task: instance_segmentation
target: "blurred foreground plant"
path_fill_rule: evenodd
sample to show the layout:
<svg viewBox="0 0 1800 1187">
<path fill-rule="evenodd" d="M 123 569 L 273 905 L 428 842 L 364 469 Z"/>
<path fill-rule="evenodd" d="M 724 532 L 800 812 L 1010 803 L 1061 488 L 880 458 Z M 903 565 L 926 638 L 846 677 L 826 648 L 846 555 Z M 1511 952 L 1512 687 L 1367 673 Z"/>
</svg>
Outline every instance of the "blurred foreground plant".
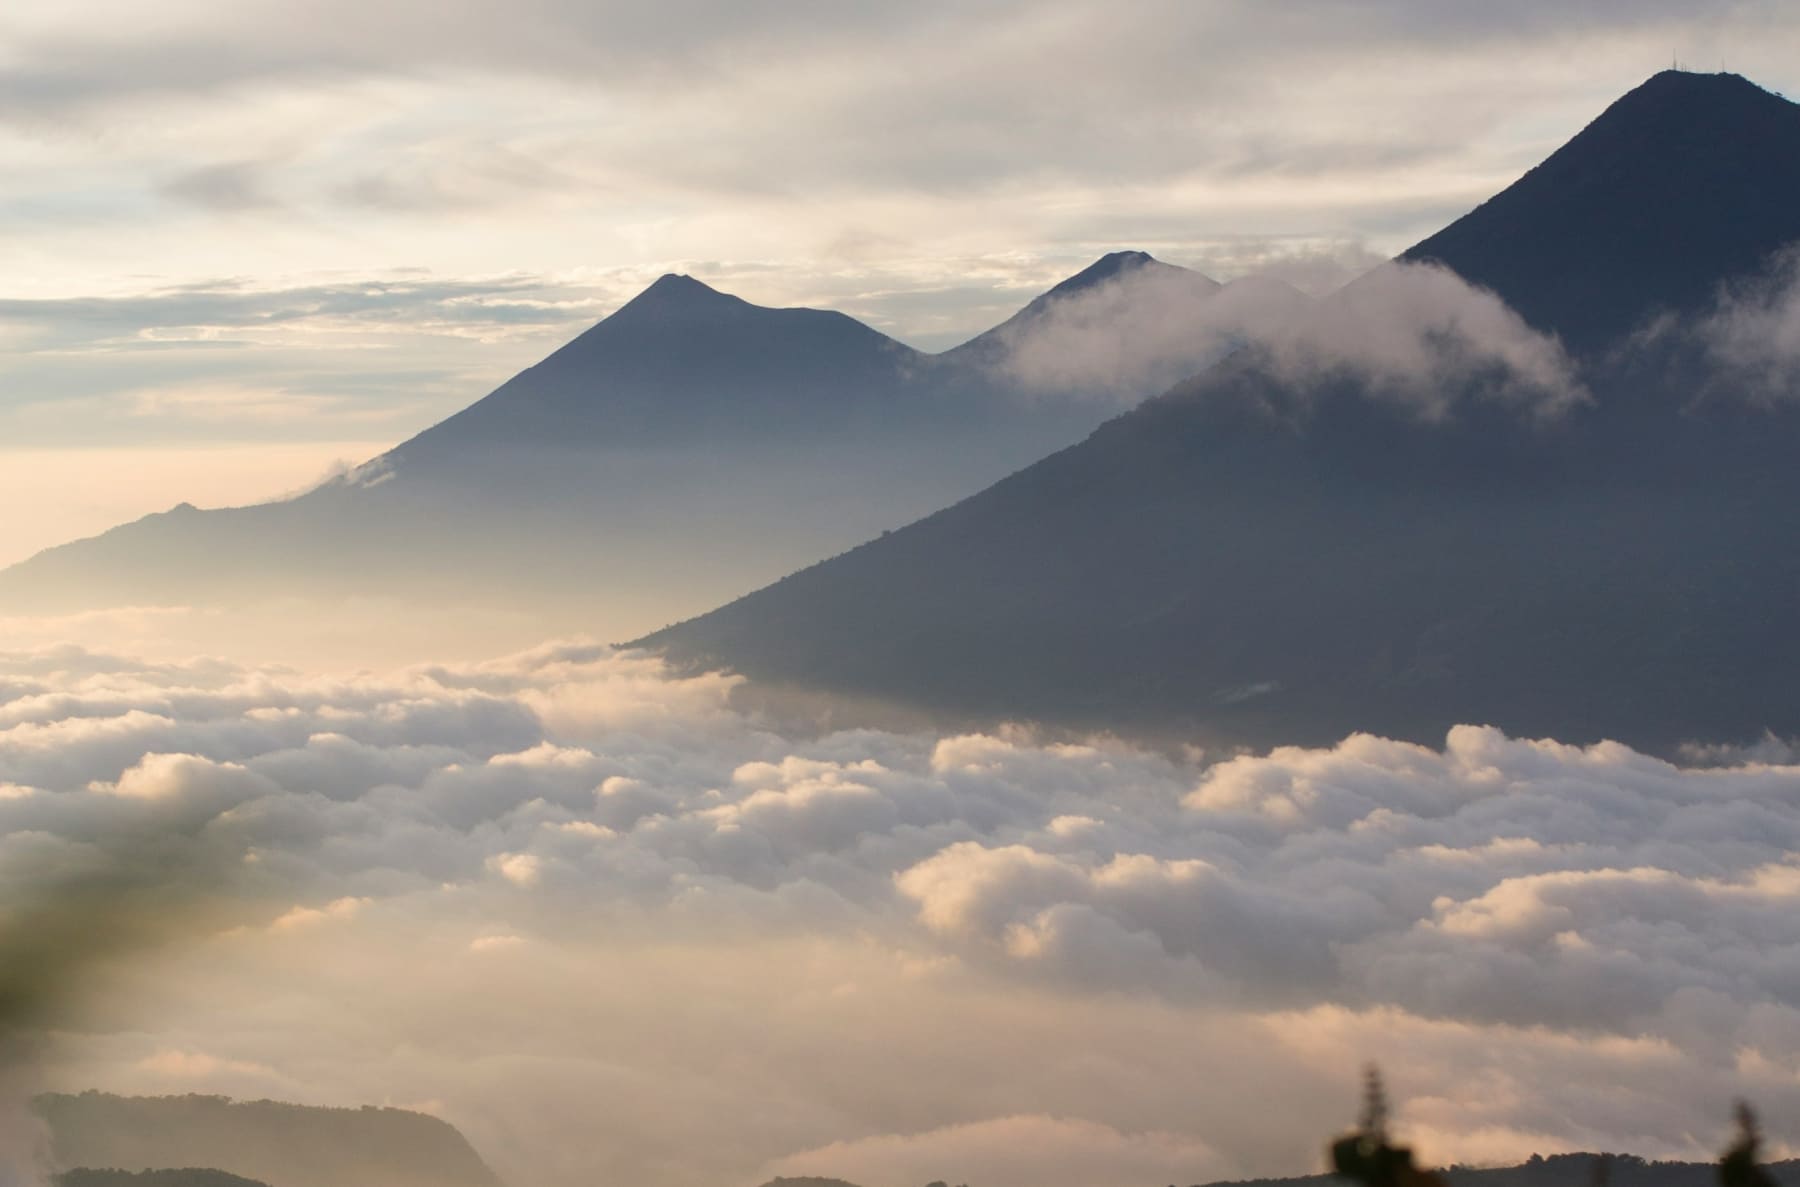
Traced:
<svg viewBox="0 0 1800 1187">
<path fill-rule="evenodd" d="M 1776 1187 L 1774 1180 L 1758 1163 L 1761 1135 L 1756 1114 L 1747 1102 L 1741 1100 L 1736 1103 L 1735 1113 L 1738 1129 L 1737 1138 L 1720 1159 L 1719 1173 L 1722 1187 Z"/>
<path fill-rule="evenodd" d="M 1444 1181 L 1435 1173 L 1421 1170 L 1414 1165 L 1412 1150 L 1408 1147 L 1392 1145 L 1387 1134 L 1387 1105 L 1385 1093 L 1378 1069 L 1370 1065 L 1365 1074 L 1364 1108 L 1358 1129 L 1334 1141 L 1329 1148 L 1332 1170 L 1367 1187 L 1444 1187 Z"/>
<path fill-rule="evenodd" d="M 1366 1187 L 1448 1187 L 1439 1174 L 1416 1167 L 1412 1148 L 1393 1144 L 1387 1132 L 1388 1105 L 1379 1070 L 1372 1065 L 1366 1070 L 1363 1111 L 1357 1128 L 1333 1141 L 1328 1148 L 1331 1171 Z M 1721 1187 L 1779 1187 L 1775 1180 L 1758 1163 L 1762 1137 L 1756 1115 L 1747 1102 L 1738 1101 L 1735 1108 L 1737 1137 L 1720 1159 L 1718 1170 Z M 1593 1170 L 1594 1187 L 1607 1187 L 1612 1158 L 1604 1153 L 1596 1158 Z"/>
</svg>

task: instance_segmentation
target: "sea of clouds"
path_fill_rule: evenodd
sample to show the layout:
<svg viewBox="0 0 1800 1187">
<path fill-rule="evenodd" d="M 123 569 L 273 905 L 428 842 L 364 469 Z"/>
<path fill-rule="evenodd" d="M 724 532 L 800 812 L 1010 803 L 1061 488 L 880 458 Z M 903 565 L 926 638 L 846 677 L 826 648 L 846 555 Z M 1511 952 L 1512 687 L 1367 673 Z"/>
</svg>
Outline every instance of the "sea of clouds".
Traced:
<svg viewBox="0 0 1800 1187">
<path fill-rule="evenodd" d="M 0 655 L 0 892 L 14 908 L 53 888 L 121 878 L 121 902 L 169 904 L 182 926 L 80 955 L 67 973 L 84 1009 L 62 1012 L 14 1084 L 409 1105 L 454 1120 L 512 1182 L 747 1185 L 774 1173 L 838 1174 L 874 1187 L 913 1187 L 935 1177 L 999 1187 L 1182 1183 L 1315 1169 L 1321 1139 L 1351 1118 L 1360 1065 L 1379 1059 L 1400 1095 L 1399 1125 L 1431 1158 L 1471 1160 L 1594 1147 L 1702 1157 L 1714 1147 L 1734 1094 L 1757 1099 L 1778 1139 L 1800 1109 L 1800 770 L 1783 744 L 1672 765 L 1612 744 L 1580 748 L 1463 725 L 1433 748 L 1356 735 L 1332 747 L 1235 756 L 1145 750 L 1114 740 L 1050 741 L 1022 730 L 968 735 L 782 729 L 733 707 L 730 676 L 675 677 L 645 656 L 569 642 L 489 661 L 336 678 L 212 661 L 148 662 L 69 646 Z"/>
</svg>

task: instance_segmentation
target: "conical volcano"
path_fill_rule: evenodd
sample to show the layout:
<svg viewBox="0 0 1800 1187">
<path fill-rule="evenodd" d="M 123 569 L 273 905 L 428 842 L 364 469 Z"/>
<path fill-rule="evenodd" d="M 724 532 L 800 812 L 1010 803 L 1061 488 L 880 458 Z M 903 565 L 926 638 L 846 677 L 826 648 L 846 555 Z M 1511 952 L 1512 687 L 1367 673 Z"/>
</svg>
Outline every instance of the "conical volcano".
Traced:
<svg viewBox="0 0 1800 1187">
<path fill-rule="evenodd" d="M 1660 313 L 1689 314 L 1706 307 L 1720 281 L 1754 272 L 1778 249 L 1800 238 L 1800 107 L 1734 74 L 1697 74 L 1670 70 L 1660 73 L 1615 102 L 1577 136 L 1510 187 L 1403 255 L 1408 261 L 1441 263 L 1472 283 L 1493 291 L 1530 323 L 1583 352 L 1605 347 Z"/>
<path fill-rule="evenodd" d="M 1800 109 L 1733 77 L 1658 76 L 1623 99 L 1527 178 L 1408 254 L 1498 292 L 1514 309 L 1436 269 L 1393 266 L 1320 306 L 1305 335 L 1249 345 L 1197 378 L 1105 425 L 1086 440 L 951 508 L 643 642 L 692 665 L 732 667 L 769 695 L 797 688 L 974 723 L 1028 719 L 1237 745 L 1332 741 L 1358 729 L 1434 743 L 1463 721 L 1574 741 L 1611 737 L 1667 752 L 1690 740 L 1751 739 L 1765 729 L 1800 732 L 1800 600 L 1800 410 L 1732 396 L 1729 373 L 1702 376 L 1710 400 L 1634 401 L 1643 374 L 1617 353 L 1647 317 L 1702 312 L 1724 284 L 1760 270 L 1800 229 Z"/>
<path fill-rule="evenodd" d="M 403 467 L 509 446 L 582 445 L 621 448 L 720 438 L 824 433 L 943 412 L 942 403 L 907 381 L 925 356 L 842 313 L 806 308 L 766 308 L 724 293 L 686 275 L 665 275 L 611 315 L 486 397 L 398 448 L 392 460 Z"/>
</svg>

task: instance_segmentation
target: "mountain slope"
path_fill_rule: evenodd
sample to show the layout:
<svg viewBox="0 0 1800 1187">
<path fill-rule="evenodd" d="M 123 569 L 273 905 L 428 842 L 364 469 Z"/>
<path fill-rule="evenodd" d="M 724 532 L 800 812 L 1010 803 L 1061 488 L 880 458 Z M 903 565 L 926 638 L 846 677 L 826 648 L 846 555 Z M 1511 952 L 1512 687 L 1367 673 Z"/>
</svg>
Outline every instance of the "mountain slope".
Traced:
<svg viewBox="0 0 1800 1187">
<path fill-rule="evenodd" d="M 969 359 L 924 356 L 837 312 L 758 307 L 685 276 L 666 276 L 600 323 L 480 401 L 335 482 L 284 502 L 209 512 L 183 506 L 44 553 L 0 573 L 0 612 L 64 613 L 118 605 L 265 606 L 301 600 L 384 598 L 439 610 L 470 605 L 503 614 L 511 635 L 476 647 L 523 646 L 553 631 L 580 630 L 618 636 L 674 620 L 967 494 L 1082 436 L 1107 414 L 1106 402 L 1044 399 Z"/>
<path fill-rule="evenodd" d="M 1408 261 L 1439 261 L 1474 283 L 1493 290 L 1530 322 L 1581 349 L 1595 349 L 1635 328 L 1659 310 L 1688 314 L 1704 306 L 1720 279 L 1752 272 L 1763 264 L 1771 247 L 1800 238 L 1800 111 L 1800 107 L 1735 75 L 1664 71 L 1620 99 L 1571 141 L 1506 190 L 1403 255 Z"/>
<path fill-rule="evenodd" d="M 36 1105 L 50 1128 L 57 1167 L 187 1168 L 202 1165 L 279 1187 L 499 1187 L 497 1178 L 455 1128 L 436 1118 L 392 1108 L 328 1109 L 261 1101 L 240 1103 L 213 1096 L 131 1098 L 89 1093 L 40 1097 Z M 70 1171 L 69 1183 L 88 1184 L 97 1171 Z"/>
<path fill-rule="evenodd" d="M 1676 392 L 1646 401 L 1646 378 L 1596 350 L 1577 355 L 1591 399 L 1550 418 L 1479 397 L 1492 376 L 1478 367 L 1438 380 L 1447 414 L 1432 418 L 1384 397 L 1370 376 L 1329 361 L 1298 372 L 1276 352 L 1251 348 L 1108 424 L 1083 441 L 951 508 L 643 642 L 688 664 L 731 666 L 770 695 L 797 687 L 976 721 L 1023 717 L 1090 727 L 1174 732 L 1223 745 L 1331 741 L 1359 729 L 1435 743 L 1450 725 L 1470 720 L 1573 741 L 1612 737 L 1663 750 L 1690 738 L 1733 739 L 1800 727 L 1790 676 L 1800 661 L 1800 481 L 1800 414 L 1727 401 L 1693 411 Z M 1590 178 L 1585 145 L 1604 158 L 1599 173 L 1629 187 L 1645 171 L 1636 154 L 1662 154 L 1665 105 L 1632 93 L 1566 149 L 1558 169 L 1508 191 L 1504 236 L 1484 208 L 1430 241 L 1429 258 L 1473 278 L 1509 243 L 1524 257 L 1581 229 L 1557 177 Z M 1631 253 L 1682 252 L 1659 272 L 1726 280 L 1785 244 L 1789 220 L 1761 218 L 1768 188 L 1787 185 L 1785 163 L 1769 174 L 1721 177 L 1709 218 L 1759 227 L 1762 238 L 1712 257 L 1707 235 L 1663 239 L 1653 224 L 1621 239 Z M 1546 327 L 1580 343 L 1604 324 L 1628 324 L 1647 305 L 1640 294 Z M 1556 312 L 1562 272 L 1524 273 L 1509 295 L 1542 319 Z M 1762 156 L 1800 160 L 1800 122 L 1760 120 Z M 1321 315 L 1333 319 L 1382 292 L 1373 282 L 1346 293 Z M 1713 81 L 1676 79 L 1674 89 L 1712 109 Z M 1657 204 L 1657 194 L 1617 189 L 1612 201 Z M 1657 100 L 1672 84 L 1661 75 L 1640 91 Z M 1662 159 L 1663 173 L 1685 175 L 1683 161 Z"/>
<path fill-rule="evenodd" d="M 665 275 L 610 316 L 475 404 L 426 430 L 387 455 L 398 470 L 436 458 L 455 464 L 464 451 L 578 441 L 604 450 L 727 436 L 818 433 L 880 422 L 885 417 L 942 412 L 931 392 L 907 391 L 909 374 L 926 356 L 840 313 L 805 308 L 767 309 L 711 288 L 687 275 Z"/>
</svg>

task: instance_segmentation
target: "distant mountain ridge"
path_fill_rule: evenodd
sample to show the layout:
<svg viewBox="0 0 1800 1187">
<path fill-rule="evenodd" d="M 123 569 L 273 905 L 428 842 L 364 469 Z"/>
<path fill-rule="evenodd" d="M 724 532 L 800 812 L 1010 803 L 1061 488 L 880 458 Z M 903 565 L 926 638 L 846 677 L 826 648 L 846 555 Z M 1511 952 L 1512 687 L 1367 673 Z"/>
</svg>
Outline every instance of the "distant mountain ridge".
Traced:
<svg viewBox="0 0 1800 1187">
<path fill-rule="evenodd" d="M 1566 345 L 1589 398 L 1551 419 L 1443 391 L 1450 414 L 1432 419 L 1379 399 L 1359 372 L 1329 366 L 1298 374 L 1267 351 L 1248 348 L 972 498 L 639 643 L 690 667 L 725 667 L 751 678 L 750 696 L 779 698 L 791 690 L 968 724 L 1024 719 L 1078 728 L 1175 735 L 1217 747 L 1328 743 L 1360 730 L 1436 744 L 1452 724 L 1472 722 L 1575 742 L 1612 738 L 1664 753 L 1690 740 L 1735 741 L 1800 730 L 1789 674 L 1800 668 L 1800 514 L 1800 407 L 1721 401 L 1697 408 L 1682 385 L 1693 375 L 1618 362 L 1621 329 L 1714 292 L 1800 237 L 1800 109 L 1732 76 L 1659 75 L 1615 104 L 1541 168 L 1406 255 L 1491 287 Z M 1595 209 L 1617 210 L 1621 225 L 1574 260 L 1616 262 L 1628 285 L 1566 275 L 1544 246 L 1580 239 Z M 1691 228 L 1693 175 L 1711 177 L 1709 218 L 1735 228 L 1725 237 Z M 1640 187 L 1645 176 L 1670 178 L 1673 206 Z M 1339 305 L 1379 294 L 1371 277 L 1340 294 Z M 1762 172 L 1713 166 L 1724 160 L 1769 162 Z M 1586 295 L 1572 307 L 1559 296 L 1567 284 Z"/>
<path fill-rule="evenodd" d="M 55 1164 L 69 1177 L 65 1187 L 129 1187 L 125 1184 L 95 1180 L 100 1171 L 69 1168 L 147 1168 L 164 1173 L 142 1181 L 142 1187 L 190 1187 L 174 1178 L 206 1174 L 181 1168 L 206 1167 L 276 1187 L 500 1187 L 499 1180 L 456 1129 L 438 1118 L 392 1108 L 320 1108 L 267 1101 L 239 1102 L 216 1096 L 137 1098 L 87 1092 L 76 1095 L 49 1095 L 38 1098 L 36 1108 L 50 1129 Z M 236 1187 L 206 1179 L 191 1187 Z"/>
<path fill-rule="evenodd" d="M 0 612 L 60 614 L 111 606 L 238 605 L 309 599 L 389 598 L 439 609 L 467 602 L 519 616 L 514 637 L 492 646 L 524 646 L 547 634 L 577 630 L 620 638 L 676 619 L 955 500 L 1083 436 L 1111 412 L 1114 398 L 1043 392 L 999 371 L 1005 353 L 924 355 L 838 312 L 760 307 L 686 276 L 668 275 L 559 350 L 468 407 L 337 480 L 296 498 L 253 507 L 201 511 L 185 505 L 40 554 L 0 572 Z M 1197 275 L 1132 252 L 1076 276 L 1050 306 L 1061 307 L 1077 292 L 1131 284 L 1138 274 L 1217 288 Z"/>
</svg>

